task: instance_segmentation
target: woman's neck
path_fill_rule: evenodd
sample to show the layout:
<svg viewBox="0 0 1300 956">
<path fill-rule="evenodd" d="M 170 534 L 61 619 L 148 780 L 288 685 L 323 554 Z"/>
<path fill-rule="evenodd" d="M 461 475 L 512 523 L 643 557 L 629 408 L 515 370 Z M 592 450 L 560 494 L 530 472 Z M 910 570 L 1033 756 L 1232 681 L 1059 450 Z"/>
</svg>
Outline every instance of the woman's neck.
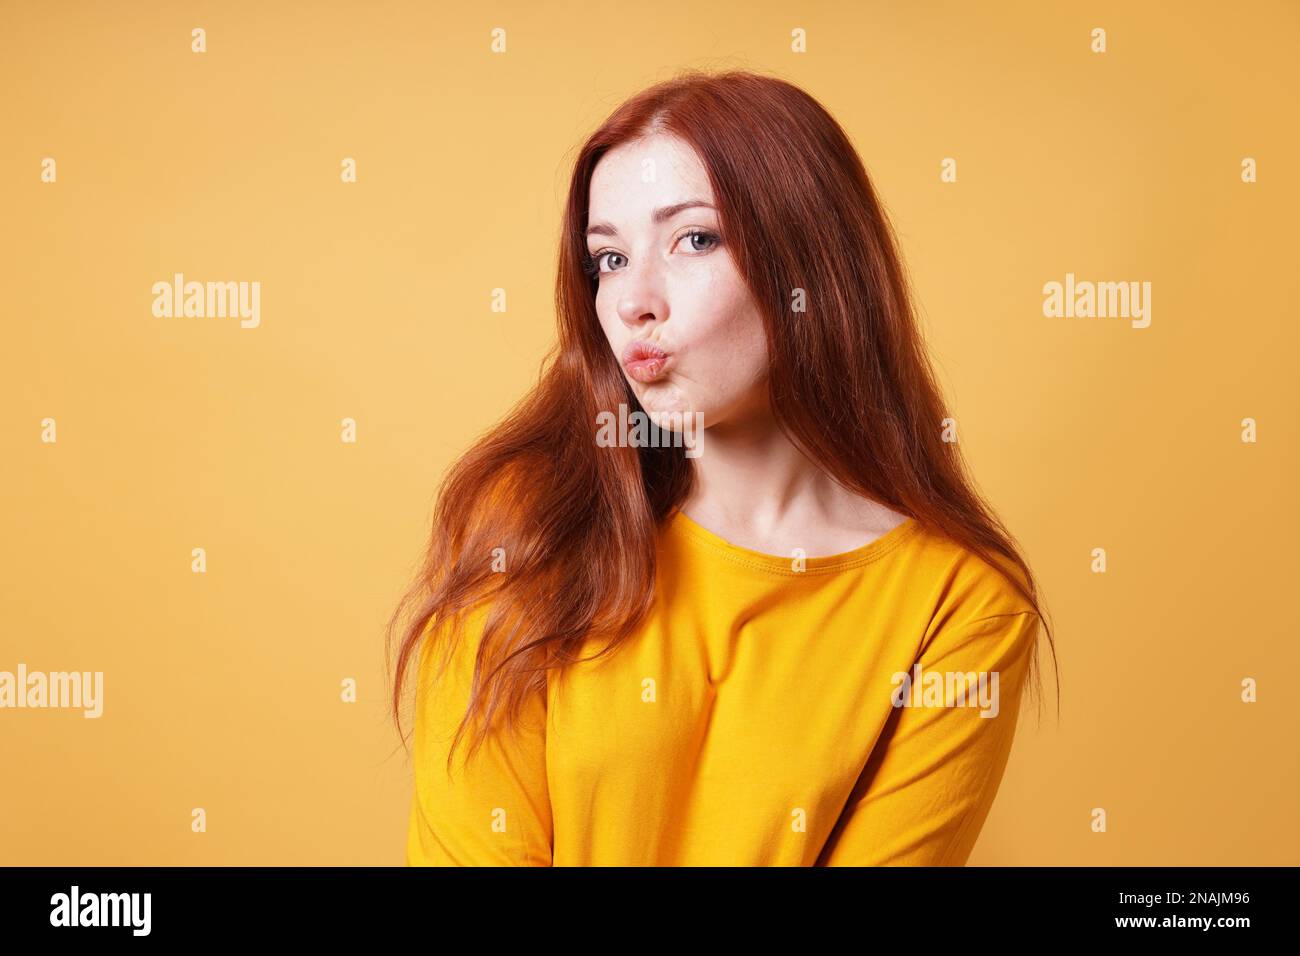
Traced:
<svg viewBox="0 0 1300 956">
<path fill-rule="evenodd" d="M 681 509 L 690 519 L 735 544 L 768 553 L 788 554 L 797 546 L 808 556 L 840 553 L 860 547 L 898 525 L 906 516 L 843 488 L 798 449 L 768 414 L 714 425 L 706 431 L 699 457 L 692 459 L 695 483 Z"/>
</svg>

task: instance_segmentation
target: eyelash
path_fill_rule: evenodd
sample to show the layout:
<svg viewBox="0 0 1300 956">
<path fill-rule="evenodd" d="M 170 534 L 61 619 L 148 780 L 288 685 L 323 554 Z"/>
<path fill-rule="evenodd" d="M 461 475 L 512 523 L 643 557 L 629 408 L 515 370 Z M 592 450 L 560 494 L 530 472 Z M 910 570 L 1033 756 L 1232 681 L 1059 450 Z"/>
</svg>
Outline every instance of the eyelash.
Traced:
<svg viewBox="0 0 1300 956">
<path fill-rule="evenodd" d="M 601 259 L 611 252 L 608 250 L 601 250 L 594 254 L 588 253 L 583 254 L 581 264 L 584 272 L 591 278 L 598 278 L 601 273 L 599 266 Z M 693 252 L 697 255 L 703 255 L 721 244 L 721 237 L 718 233 L 702 229 L 692 229 L 678 238 L 677 243 L 692 237 L 701 236 L 713 241 L 713 245 L 709 249 Z"/>
</svg>

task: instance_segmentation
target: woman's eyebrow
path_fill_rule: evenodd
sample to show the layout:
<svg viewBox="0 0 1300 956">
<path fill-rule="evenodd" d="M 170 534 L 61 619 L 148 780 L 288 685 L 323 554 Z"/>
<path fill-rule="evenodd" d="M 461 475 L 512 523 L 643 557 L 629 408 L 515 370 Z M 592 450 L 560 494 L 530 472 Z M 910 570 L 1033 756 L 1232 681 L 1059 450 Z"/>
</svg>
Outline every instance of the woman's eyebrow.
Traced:
<svg viewBox="0 0 1300 956">
<path fill-rule="evenodd" d="M 660 208 L 654 211 L 651 218 L 654 224 L 662 223 L 688 208 L 701 207 L 717 210 L 712 204 L 702 200 L 692 199 Z M 619 232 L 612 226 L 605 223 L 596 223 L 588 226 L 585 236 L 589 237 L 595 235 L 615 236 Z"/>
</svg>

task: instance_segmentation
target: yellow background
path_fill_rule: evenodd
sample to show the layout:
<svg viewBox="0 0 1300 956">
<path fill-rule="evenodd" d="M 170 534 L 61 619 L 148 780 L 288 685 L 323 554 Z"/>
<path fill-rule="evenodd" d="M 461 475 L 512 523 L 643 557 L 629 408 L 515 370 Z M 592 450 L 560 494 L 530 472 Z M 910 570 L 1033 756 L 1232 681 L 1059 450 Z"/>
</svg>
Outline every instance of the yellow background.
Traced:
<svg viewBox="0 0 1300 956">
<path fill-rule="evenodd" d="M 0 279 L 3 295 L 0 438 L 3 457 L 0 670 L 104 670 L 104 717 L 54 710 L 0 710 L 0 864 L 401 864 L 411 773 L 387 714 L 380 634 L 424 543 L 433 490 L 446 464 L 530 385 L 553 332 L 552 284 L 561 200 L 577 145 L 623 97 L 686 66 L 773 71 L 813 93 L 849 130 L 896 224 L 943 384 L 979 482 L 1024 545 L 1045 589 L 1062 652 L 1062 718 L 1025 711 L 1012 760 L 971 864 L 1298 864 L 1295 628 L 1297 215 L 1300 4 L 1275 0 L 1240 9 L 1217 3 L 744 3 L 3 3 L 0 7 Z M 237 319 L 153 318 L 151 285 L 178 272 L 195 281 L 261 281 L 261 327 L 241 330 Z M 1152 282 L 1152 324 L 1042 316 L 1042 285 L 1070 272 L 1080 279 Z M 958 183 L 940 183 L 940 160 L 958 159 Z M 340 182 L 342 158 L 357 158 L 359 182 Z M 1240 441 L 1242 418 L 1258 420 L 1258 444 Z M 207 548 L 208 573 L 190 572 L 193 547 Z M 1106 28 L 1109 52 L 1091 53 L 1089 32 Z M 191 808 L 207 809 L 207 833 L 190 832 Z M 1240 182 L 1245 156 L 1258 159 L 1259 182 Z M 1259 702 L 1240 702 L 1244 677 L 1259 681 Z M 206 28 L 208 52 L 191 53 L 191 28 Z M 340 441 L 342 418 L 358 420 L 357 444 Z M 57 444 L 39 441 L 44 417 L 57 419 Z M 359 702 L 340 702 L 345 677 L 358 679 Z M 57 160 L 57 183 L 39 181 L 43 157 Z M 1108 573 L 1089 570 L 1094 547 L 1107 549 Z M 507 29 L 507 53 L 489 51 L 495 26 Z M 508 290 L 508 313 L 489 311 L 496 287 Z M 789 51 L 796 27 L 808 30 L 808 52 Z M 1094 807 L 1107 809 L 1108 832 L 1091 832 Z"/>
</svg>

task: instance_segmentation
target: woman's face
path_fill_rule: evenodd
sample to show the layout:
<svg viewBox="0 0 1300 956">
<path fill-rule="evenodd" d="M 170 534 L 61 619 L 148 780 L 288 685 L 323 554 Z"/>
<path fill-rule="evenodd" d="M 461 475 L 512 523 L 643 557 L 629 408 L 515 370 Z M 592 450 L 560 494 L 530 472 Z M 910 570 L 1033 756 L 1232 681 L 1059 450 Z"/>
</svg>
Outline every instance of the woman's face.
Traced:
<svg viewBox="0 0 1300 956">
<path fill-rule="evenodd" d="M 595 306 L 604 333 L 642 407 L 659 426 L 681 430 L 681 416 L 701 413 L 704 428 L 766 412 L 767 347 L 761 317 L 719 231 L 720 223 L 707 173 L 691 147 L 674 135 L 656 134 L 612 148 L 596 163 L 590 187 L 587 250 L 599 275 Z"/>
</svg>

